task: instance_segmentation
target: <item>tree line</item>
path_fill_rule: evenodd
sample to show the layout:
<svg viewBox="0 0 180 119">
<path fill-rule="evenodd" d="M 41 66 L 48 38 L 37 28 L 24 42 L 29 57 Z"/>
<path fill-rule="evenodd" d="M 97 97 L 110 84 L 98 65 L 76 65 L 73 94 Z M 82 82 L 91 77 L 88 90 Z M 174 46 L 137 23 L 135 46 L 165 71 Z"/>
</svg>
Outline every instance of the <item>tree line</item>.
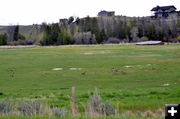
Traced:
<svg viewBox="0 0 180 119">
<path fill-rule="evenodd" d="M 6 44 L 9 42 L 19 42 L 25 44 L 31 42 L 31 44 L 46 45 L 58 45 L 81 44 L 100 44 L 111 43 L 132 42 L 152 40 L 155 40 L 167 42 L 176 42 L 180 41 L 180 19 L 175 19 L 177 20 L 171 19 L 152 19 L 148 17 L 140 17 L 142 18 L 136 17 L 132 18 L 132 17 L 121 16 L 105 17 L 91 17 L 87 16 L 87 17 L 80 19 L 81 18 L 68 17 L 70 18 L 59 23 L 54 23 L 50 24 L 44 23 L 35 27 L 34 33 L 30 33 L 31 37 L 27 35 L 21 34 L 19 31 L 19 26 L 9 27 L 9 31 L 7 33 L 4 42 L 0 36 L 0 44 Z M 10 38 L 12 40 L 6 40 Z"/>
<path fill-rule="evenodd" d="M 180 20 L 155 19 L 147 18 L 149 17 L 135 18 L 130 18 L 121 16 L 111 17 L 96 17 L 92 18 L 88 16 L 82 19 L 76 18 L 75 20 L 71 20 L 71 22 L 68 21 L 67 24 L 59 25 L 58 23 L 54 24 L 44 24 L 45 27 L 44 38 L 45 45 L 57 45 L 78 44 L 97 44 L 112 43 L 129 42 L 133 42 L 151 40 L 155 40 L 167 42 L 175 42 L 180 41 Z"/>
</svg>

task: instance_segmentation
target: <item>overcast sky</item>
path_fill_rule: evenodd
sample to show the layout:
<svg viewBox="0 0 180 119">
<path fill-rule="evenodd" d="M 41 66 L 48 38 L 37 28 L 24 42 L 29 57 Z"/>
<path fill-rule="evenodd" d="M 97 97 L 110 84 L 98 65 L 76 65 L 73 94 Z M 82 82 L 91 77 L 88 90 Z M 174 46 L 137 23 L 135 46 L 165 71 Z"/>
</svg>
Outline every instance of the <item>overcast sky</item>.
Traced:
<svg viewBox="0 0 180 119">
<path fill-rule="evenodd" d="M 0 25 L 17 24 L 29 25 L 35 23 L 40 23 L 45 22 L 49 23 L 56 22 L 61 18 L 67 18 L 70 16 L 75 16 L 84 17 L 88 15 L 91 16 L 96 16 L 99 11 L 104 10 L 115 11 L 116 16 L 117 15 L 136 16 L 147 16 L 151 15 L 150 9 L 151 11 L 152 7 L 154 7 L 158 5 L 162 6 L 165 5 L 175 5 L 175 6 L 179 11 L 180 9 L 180 0 L 0 0 Z"/>
</svg>

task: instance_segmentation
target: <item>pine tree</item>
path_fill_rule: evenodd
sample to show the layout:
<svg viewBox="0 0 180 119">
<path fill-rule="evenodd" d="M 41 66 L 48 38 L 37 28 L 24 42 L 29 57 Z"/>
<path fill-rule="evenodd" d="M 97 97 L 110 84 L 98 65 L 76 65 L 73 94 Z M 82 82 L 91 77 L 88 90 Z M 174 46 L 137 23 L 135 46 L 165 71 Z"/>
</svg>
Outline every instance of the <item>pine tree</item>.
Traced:
<svg viewBox="0 0 180 119">
<path fill-rule="evenodd" d="M 51 25 L 51 39 L 54 45 L 55 43 L 56 45 L 58 38 L 58 36 L 60 31 L 59 24 L 57 23 L 55 23 Z"/>
<path fill-rule="evenodd" d="M 0 34 L 0 45 L 7 45 L 7 34 L 5 32 L 4 34 Z"/>
<path fill-rule="evenodd" d="M 149 24 L 147 28 L 147 37 L 151 40 L 157 40 L 155 26 L 153 24 Z"/>
<path fill-rule="evenodd" d="M 19 25 L 15 26 L 13 37 L 14 42 L 15 41 L 18 41 L 19 37 Z"/>
<path fill-rule="evenodd" d="M 105 30 L 106 29 L 102 29 L 100 33 L 100 38 L 101 42 L 104 42 L 108 40 L 107 34 Z"/>
</svg>

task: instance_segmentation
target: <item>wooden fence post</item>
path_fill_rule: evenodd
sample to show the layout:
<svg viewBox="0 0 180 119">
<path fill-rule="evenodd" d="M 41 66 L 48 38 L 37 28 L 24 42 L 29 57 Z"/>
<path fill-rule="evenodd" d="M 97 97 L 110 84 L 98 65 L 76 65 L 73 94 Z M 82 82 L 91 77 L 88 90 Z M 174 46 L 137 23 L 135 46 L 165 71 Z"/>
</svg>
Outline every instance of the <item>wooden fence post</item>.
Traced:
<svg viewBox="0 0 180 119">
<path fill-rule="evenodd" d="M 72 116 L 78 116 L 79 114 L 79 112 L 77 104 L 76 95 L 76 91 L 75 87 L 72 87 L 72 92 L 71 105 L 72 112 Z"/>
</svg>

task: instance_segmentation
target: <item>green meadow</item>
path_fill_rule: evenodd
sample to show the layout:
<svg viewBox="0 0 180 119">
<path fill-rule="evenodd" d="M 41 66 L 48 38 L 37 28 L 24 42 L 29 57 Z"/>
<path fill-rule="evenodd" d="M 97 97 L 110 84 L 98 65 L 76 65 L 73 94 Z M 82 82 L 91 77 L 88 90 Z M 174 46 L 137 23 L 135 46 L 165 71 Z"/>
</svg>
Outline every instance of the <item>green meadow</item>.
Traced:
<svg viewBox="0 0 180 119">
<path fill-rule="evenodd" d="M 71 87 L 76 87 L 77 100 L 80 111 L 84 111 L 84 105 L 86 105 L 89 99 L 89 96 L 93 94 L 93 92 L 98 91 L 102 98 L 103 102 L 109 102 L 121 112 L 129 110 L 134 111 L 156 110 L 160 108 L 164 109 L 164 104 L 180 103 L 180 45 L 176 44 L 177 45 L 147 46 L 123 45 L 112 45 L 66 46 L 40 47 L 40 46 L 21 48 L 0 48 L 0 99 L 12 99 L 16 101 L 27 100 L 44 102 L 53 107 L 62 107 L 70 109 L 71 93 Z M 55 68 L 59 68 L 59 70 L 55 70 Z"/>
</svg>

